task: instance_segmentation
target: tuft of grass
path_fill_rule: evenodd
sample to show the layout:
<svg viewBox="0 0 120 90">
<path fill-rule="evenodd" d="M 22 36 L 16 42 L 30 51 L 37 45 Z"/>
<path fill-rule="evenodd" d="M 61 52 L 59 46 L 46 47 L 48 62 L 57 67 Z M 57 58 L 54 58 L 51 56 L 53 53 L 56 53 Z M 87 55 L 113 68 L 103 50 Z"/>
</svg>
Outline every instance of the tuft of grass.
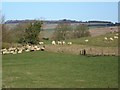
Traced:
<svg viewBox="0 0 120 90">
<path fill-rule="evenodd" d="M 58 53 L 35 51 L 37 52 L 31 52 L 14 55 L 11 54 L 7 55 L 3 55 L 3 62 L 2 60 L 3 68 L 3 79 L 2 84 L 3 82 L 3 87 L 16 88 L 22 88 L 20 87 L 29 88 L 109 88 L 117 88 L 118 86 L 118 58 L 114 56 L 109 56 L 93 57 L 89 57 L 76 55 L 72 55 L 60 53 Z"/>
</svg>

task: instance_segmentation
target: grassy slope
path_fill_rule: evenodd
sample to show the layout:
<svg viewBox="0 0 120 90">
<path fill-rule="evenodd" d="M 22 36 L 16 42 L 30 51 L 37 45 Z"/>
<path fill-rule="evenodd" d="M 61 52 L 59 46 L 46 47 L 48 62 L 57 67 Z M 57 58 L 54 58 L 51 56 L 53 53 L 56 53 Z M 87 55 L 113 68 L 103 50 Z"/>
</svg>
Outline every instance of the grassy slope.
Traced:
<svg viewBox="0 0 120 90">
<path fill-rule="evenodd" d="M 64 54 L 60 53 L 43 52 L 37 51 L 39 52 L 21 53 L 23 54 L 11 55 L 7 55 L 3 56 L 3 86 L 6 87 L 42 87 L 40 88 L 49 87 L 81 87 L 89 87 L 87 88 L 94 87 L 116 87 L 118 86 L 117 81 L 118 83 L 118 66 L 117 61 L 118 63 L 117 57 L 112 57 L 114 56 L 108 57 L 109 56 L 101 57 L 88 57 L 73 55 Z"/>
<path fill-rule="evenodd" d="M 112 34 L 109 33 L 107 34 L 94 37 L 85 37 L 74 39 L 69 39 L 65 41 L 68 42 L 70 41 L 74 43 L 72 44 L 77 44 L 84 45 L 93 46 L 106 47 L 118 47 L 118 39 L 115 39 L 112 41 L 109 40 L 107 41 L 104 40 L 104 37 L 108 37 L 108 38 L 112 37 L 113 38 L 114 37 L 116 33 Z M 43 40 L 45 44 L 51 44 L 51 41 L 49 40 Z M 85 40 L 87 39 L 90 41 L 86 43 Z"/>
<path fill-rule="evenodd" d="M 97 46 L 110 47 L 117 47 L 118 45 L 118 39 L 114 39 L 113 41 L 108 40 L 110 41 L 106 41 L 105 42 L 104 37 L 108 37 L 108 38 L 112 37 L 112 38 L 116 35 L 114 34 L 116 33 L 112 34 L 109 33 L 104 35 L 93 37 L 86 37 L 75 39 L 67 40 L 70 41 L 71 41 L 75 44 L 90 45 L 91 46 Z M 86 43 L 85 40 L 87 39 L 90 41 Z"/>
</svg>

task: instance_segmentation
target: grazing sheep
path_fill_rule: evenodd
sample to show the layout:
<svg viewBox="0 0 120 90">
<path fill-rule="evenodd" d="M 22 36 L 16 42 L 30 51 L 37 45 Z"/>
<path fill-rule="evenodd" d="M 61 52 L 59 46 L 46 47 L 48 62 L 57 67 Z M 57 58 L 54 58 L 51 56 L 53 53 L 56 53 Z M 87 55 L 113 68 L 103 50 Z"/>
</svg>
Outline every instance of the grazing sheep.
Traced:
<svg viewBox="0 0 120 90">
<path fill-rule="evenodd" d="M 112 41 L 115 39 L 111 38 L 109 39 Z"/>
<path fill-rule="evenodd" d="M 73 43 L 71 42 L 66 43 L 69 45 L 70 45 Z"/>
<path fill-rule="evenodd" d="M 17 52 L 15 51 L 11 54 L 17 54 Z"/>
<path fill-rule="evenodd" d="M 45 43 L 43 42 L 39 42 L 40 45 L 43 45 Z"/>
<path fill-rule="evenodd" d="M 29 50 L 31 49 L 28 49 L 24 51 L 28 52 L 31 51 Z"/>
<path fill-rule="evenodd" d="M 39 46 L 34 46 L 35 51 L 38 47 Z"/>
<path fill-rule="evenodd" d="M 6 52 L 8 51 L 3 51 L 2 53 L 3 55 L 8 53 Z"/>
<path fill-rule="evenodd" d="M 3 55 L 6 54 L 7 54 L 7 49 L 5 48 L 6 49 L 2 49 L 1 51 Z"/>
<path fill-rule="evenodd" d="M 103 38 L 106 40 L 108 40 L 108 38 L 106 37 Z"/>
<path fill-rule="evenodd" d="M 61 41 L 57 41 L 57 44 L 60 45 L 63 43 Z"/>
<path fill-rule="evenodd" d="M 118 39 L 118 36 L 114 36 L 114 39 Z"/>
<path fill-rule="evenodd" d="M 22 53 L 22 49 L 18 51 L 18 53 Z"/>
<path fill-rule="evenodd" d="M 33 47 L 35 46 L 31 46 L 30 51 L 34 51 L 37 50 Z"/>
<path fill-rule="evenodd" d="M 64 46 L 66 44 L 64 40 L 62 43 Z"/>
<path fill-rule="evenodd" d="M 36 50 L 40 50 L 39 46 L 37 49 L 36 47 Z"/>
<path fill-rule="evenodd" d="M 90 40 L 86 39 L 85 42 L 88 42 Z"/>
<path fill-rule="evenodd" d="M 43 46 L 42 48 L 41 46 L 41 51 L 44 51 L 45 50 L 45 46 Z"/>
<path fill-rule="evenodd" d="M 56 45 L 56 42 L 54 41 L 52 41 L 52 45 Z"/>
</svg>

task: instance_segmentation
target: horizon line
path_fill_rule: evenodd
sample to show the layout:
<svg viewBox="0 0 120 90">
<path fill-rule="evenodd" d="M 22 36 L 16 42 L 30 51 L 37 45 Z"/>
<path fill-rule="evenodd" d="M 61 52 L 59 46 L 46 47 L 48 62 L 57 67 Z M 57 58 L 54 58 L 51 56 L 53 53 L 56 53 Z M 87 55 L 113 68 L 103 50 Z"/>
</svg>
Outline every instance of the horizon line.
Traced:
<svg viewBox="0 0 120 90">
<path fill-rule="evenodd" d="M 62 19 L 41 19 L 37 18 L 39 19 L 13 19 L 5 20 L 5 22 L 10 21 L 14 21 L 19 20 L 17 21 L 28 20 L 37 20 L 50 21 L 54 21 L 67 20 L 75 21 L 82 22 L 95 21 L 101 21 L 106 22 L 119 23 L 118 21 L 105 20 L 95 20 L 97 19 L 91 20 L 82 20 L 70 19 L 64 19 L 66 18 Z"/>
</svg>

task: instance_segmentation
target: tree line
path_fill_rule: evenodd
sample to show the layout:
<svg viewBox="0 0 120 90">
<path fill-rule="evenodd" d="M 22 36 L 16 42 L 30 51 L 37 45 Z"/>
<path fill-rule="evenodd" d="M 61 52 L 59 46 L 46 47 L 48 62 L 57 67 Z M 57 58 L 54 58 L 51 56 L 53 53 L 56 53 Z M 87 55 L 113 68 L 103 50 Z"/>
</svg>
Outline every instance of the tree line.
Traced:
<svg viewBox="0 0 120 90">
<path fill-rule="evenodd" d="M 78 24 L 77 26 L 73 25 L 70 24 L 72 23 L 61 22 L 63 23 L 59 23 L 56 28 L 54 34 L 53 39 L 56 40 L 64 40 L 68 39 L 79 38 L 83 37 L 90 36 L 90 34 L 88 26 L 84 24 Z"/>
<path fill-rule="evenodd" d="M 41 32 L 43 29 L 43 27 L 42 27 L 44 23 L 43 21 L 39 20 L 34 20 L 34 22 L 25 23 L 21 23 L 17 25 L 14 29 L 10 30 L 9 29 L 5 23 L 4 22 L 4 17 L 1 24 L 2 26 L 2 43 L 4 48 L 4 43 L 13 43 L 28 44 L 38 44 L 39 40 L 40 42 L 39 36 Z M 64 40 L 74 38 L 78 38 L 88 36 L 90 35 L 88 26 L 83 24 L 80 24 L 76 26 L 72 25 L 70 24 L 72 23 L 66 22 L 59 22 L 61 23 L 57 23 L 59 24 L 57 25 L 53 34 L 52 40 Z"/>
</svg>

